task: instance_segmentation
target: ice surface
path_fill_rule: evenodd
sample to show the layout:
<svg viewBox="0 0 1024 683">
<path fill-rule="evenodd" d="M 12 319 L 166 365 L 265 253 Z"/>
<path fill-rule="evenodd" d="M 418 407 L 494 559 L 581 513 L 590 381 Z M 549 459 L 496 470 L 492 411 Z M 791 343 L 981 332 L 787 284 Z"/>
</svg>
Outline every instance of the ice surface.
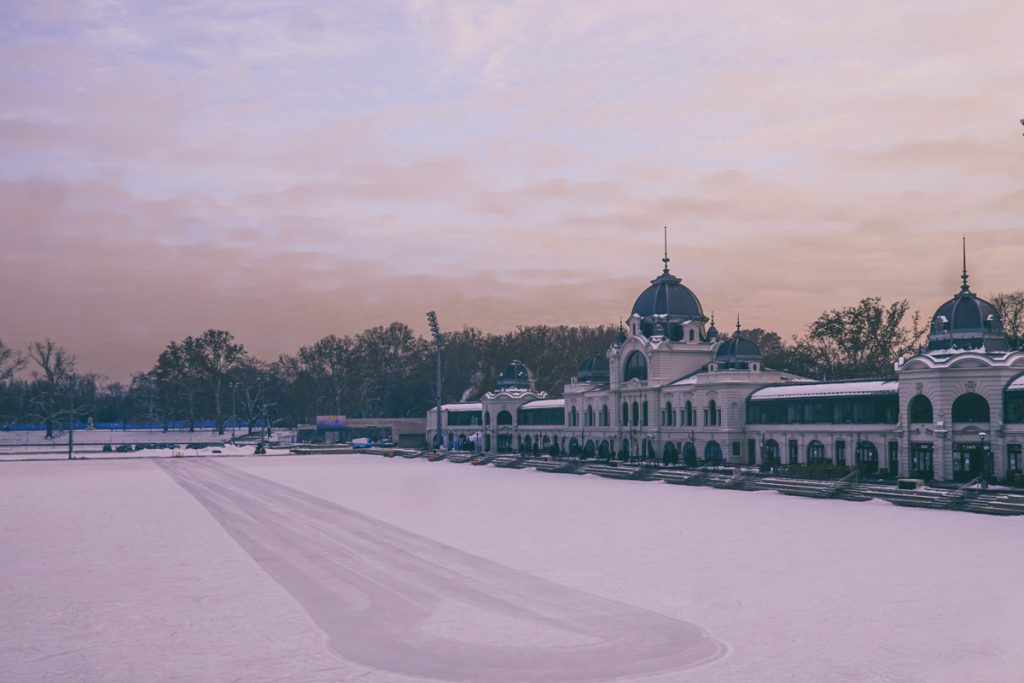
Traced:
<svg viewBox="0 0 1024 683">
<path fill-rule="evenodd" d="M 0 463 L 0 669 L 5 680 L 411 680 L 426 676 L 471 680 L 557 680 L 565 678 L 677 681 L 1019 681 L 1022 659 L 1019 634 L 1024 602 L 1016 588 L 1024 555 L 1024 519 L 898 508 L 888 504 L 806 500 L 766 492 L 748 493 L 360 455 L 327 456 Z"/>
</svg>

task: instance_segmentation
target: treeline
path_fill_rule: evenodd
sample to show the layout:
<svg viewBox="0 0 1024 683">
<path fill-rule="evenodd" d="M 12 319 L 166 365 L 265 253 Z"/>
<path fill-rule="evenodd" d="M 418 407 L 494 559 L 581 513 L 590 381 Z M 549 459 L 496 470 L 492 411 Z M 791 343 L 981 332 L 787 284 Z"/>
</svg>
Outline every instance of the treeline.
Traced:
<svg viewBox="0 0 1024 683">
<path fill-rule="evenodd" d="M 415 335 L 409 326 L 398 322 L 368 329 L 354 336 L 329 336 L 273 361 L 257 359 L 227 331 L 212 330 L 169 343 L 148 371 L 135 373 L 129 383 L 107 382 L 95 374 L 79 372 L 76 356 L 50 339 L 31 344 L 21 353 L 0 342 L 0 424 L 23 423 L 45 424 L 48 436 L 72 419 L 78 422 L 91 419 L 96 423 L 156 423 L 166 427 L 179 422 L 192 429 L 209 419 L 222 433 L 229 419 L 244 421 L 252 431 L 259 424 L 290 426 L 311 421 L 316 415 L 339 414 L 354 417 L 422 417 L 434 402 L 435 342 Z M 449 402 L 472 399 L 492 388 L 501 369 L 513 359 L 523 360 L 537 375 L 537 388 L 558 396 L 584 357 L 605 351 L 614 339 L 616 327 L 525 326 L 505 334 L 487 334 L 472 328 L 442 334 L 442 401 Z"/>
<path fill-rule="evenodd" d="M 79 371 L 76 356 L 50 339 L 32 343 L 22 352 L 0 342 L 0 424 L 25 423 L 44 424 L 49 435 L 72 419 L 77 422 L 181 424 L 193 428 L 208 419 L 222 432 L 229 419 L 244 421 L 252 431 L 259 424 L 290 426 L 311 421 L 316 415 L 339 414 L 354 417 L 421 417 L 434 404 L 434 340 L 418 336 L 406 325 L 398 322 L 368 329 L 354 336 L 329 336 L 271 362 L 256 358 L 226 330 L 212 330 L 169 343 L 149 370 L 135 374 L 129 383 L 107 382 L 97 375 Z M 760 346 L 767 367 L 815 379 L 892 377 L 894 360 L 914 354 L 926 337 L 926 325 L 905 299 L 885 305 L 878 297 L 863 299 L 858 305 L 825 311 L 799 336 L 786 341 L 775 332 L 759 328 L 740 331 Z M 525 362 L 536 378 L 536 388 L 557 397 L 586 357 L 606 351 L 613 341 L 618 327 L 525 326 L 504 334 L 490 334 L 471 328 L 441 334 L 443 402 L 475 399 L 493 387 L 502 368 L 515 358 Z M 1020 347 L 1024 333 L 1024 291 L 997 295 L 990 300 L 1000 310 L 1011 346 Z"/>
</svg>

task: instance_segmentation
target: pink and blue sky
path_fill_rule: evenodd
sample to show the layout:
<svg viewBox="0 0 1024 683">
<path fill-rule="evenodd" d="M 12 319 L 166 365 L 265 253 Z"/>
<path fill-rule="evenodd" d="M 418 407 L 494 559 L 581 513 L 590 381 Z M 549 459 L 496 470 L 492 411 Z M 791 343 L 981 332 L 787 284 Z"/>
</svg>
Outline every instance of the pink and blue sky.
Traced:
<svg viewBox="0 0 1024 683">
<path fill-rule="evenodd" d="M 398 319 L 425 333 L 424 311 L 436 308 L 443 326 L 501 331 L 531 323 L 597 324 L 617 321 L 660 268 L 662 227 L 668 225 L 672 268 L 719 317 L 794 334 L 824 310 L 874 295 L 908 299 L 926 315 L 958 289 L 960 234 L 967 234 L 972 285 L 981 295 L 1024 288 L 1024 105 L 1023 14 L 1019 2 L 579 2 L 72 2 L 7 0 L 0 10 L 0 339 L 17 346 L 48 335 L 79 354 L 82 367 L 118 379 L 150 366 L 167 342 L 212 327 L 229 329 L 256 354 L 269 359 L 330 333 L 347 334 Z"/>
</svg>

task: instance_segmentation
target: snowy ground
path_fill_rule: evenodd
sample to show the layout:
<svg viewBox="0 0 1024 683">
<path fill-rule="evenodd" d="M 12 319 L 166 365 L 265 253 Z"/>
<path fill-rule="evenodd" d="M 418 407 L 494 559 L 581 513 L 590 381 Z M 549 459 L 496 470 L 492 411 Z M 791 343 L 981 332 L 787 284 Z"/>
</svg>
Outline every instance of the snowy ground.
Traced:
<svg viewBox="0 0 1024 683">
<path fill-rule="evenodd" d="M 5 680 L 419 680 L 854 681 L 1019 681 L 1023 665 L 1021 577 L 1024 560 L 1024 519 L 898 508 L 886 503 L 805 500 L 766 492 L 737 492 L 362 455 L 0 463 L 0 670 Z"/>
</svg>

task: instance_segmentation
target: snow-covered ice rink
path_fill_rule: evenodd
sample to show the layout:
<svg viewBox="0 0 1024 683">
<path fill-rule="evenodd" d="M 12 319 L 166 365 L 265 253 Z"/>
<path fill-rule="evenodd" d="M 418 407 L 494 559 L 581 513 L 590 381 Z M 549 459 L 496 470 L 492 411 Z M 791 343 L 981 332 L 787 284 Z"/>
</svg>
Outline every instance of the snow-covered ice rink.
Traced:
<svg viewBox="0 0 1024 683">
<path fill-rule="evenodd" d="M 776 495 L 543 473 L 360 455 L 0 462 L 0 676 L 3 680 L 214 681 L 600 680 L 723 681 L 1017 681 L 1024 670 L 1024 519 L 898 508 L 887 503 L 807 500 Z"/>
</svg>

